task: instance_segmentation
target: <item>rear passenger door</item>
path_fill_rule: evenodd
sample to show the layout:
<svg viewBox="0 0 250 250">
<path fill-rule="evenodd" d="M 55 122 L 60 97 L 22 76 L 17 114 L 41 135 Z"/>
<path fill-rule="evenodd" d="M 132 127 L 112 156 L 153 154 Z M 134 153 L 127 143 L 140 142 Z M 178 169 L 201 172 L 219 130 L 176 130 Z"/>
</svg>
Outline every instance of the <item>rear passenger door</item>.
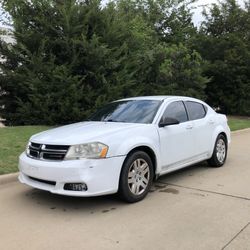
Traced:
<svg viewBox="0 0 250 250">
<path fill-rule="evenodd" d="M 185 105 L 188 113 L 189 119 L 189 120 L 193 122 L 194 147 L 194 155 L 196 159 L 203 159 L 207 158 L 208 155 L 211 147 L 211 140 L 214 127 L 213 125 L 213 121 L 209 120 L 209 119 L 206 114 L 206 107 L 201 103 L 193 101 L 185 101 Z"/>
</svg>

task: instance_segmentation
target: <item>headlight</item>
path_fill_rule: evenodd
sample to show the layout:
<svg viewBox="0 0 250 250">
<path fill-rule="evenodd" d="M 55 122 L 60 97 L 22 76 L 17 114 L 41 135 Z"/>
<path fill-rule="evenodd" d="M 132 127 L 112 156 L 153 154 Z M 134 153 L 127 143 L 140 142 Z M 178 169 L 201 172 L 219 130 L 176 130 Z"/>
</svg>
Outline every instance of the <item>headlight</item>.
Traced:
<svg viewBox="0 0 250 250">
<path fill-rule="evenodd" d="M 26 155 L 29 155 L 29 147 L 31 143 L 30 141 L 29 141 L 26 146 L 25 153 L 26 151 Z"/>
<path fill-rule="evenodd" d="M 65 160 L 73 159 L 88 158 L 105 158 L 107 154 L 108 150 L 108 146 L 99 142 L 95 142 L 91 143 L 75 145 L 71 146 L 68 151 L 65 157 Z"/>
</svg>

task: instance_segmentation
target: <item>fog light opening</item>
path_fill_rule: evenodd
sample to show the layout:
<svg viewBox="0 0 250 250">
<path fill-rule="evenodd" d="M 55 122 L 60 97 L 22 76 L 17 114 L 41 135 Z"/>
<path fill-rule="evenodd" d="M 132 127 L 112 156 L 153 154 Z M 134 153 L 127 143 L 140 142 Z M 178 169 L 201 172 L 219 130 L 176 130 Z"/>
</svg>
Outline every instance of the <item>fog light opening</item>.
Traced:
<svg viewBox="0 0 250 250">
<path fill-rule="evenodd" d="M 75 191 L 87 191 L 87 185 L 84 183 L 66 183 L 64 186 L 64 190 Z"/>
</svg>

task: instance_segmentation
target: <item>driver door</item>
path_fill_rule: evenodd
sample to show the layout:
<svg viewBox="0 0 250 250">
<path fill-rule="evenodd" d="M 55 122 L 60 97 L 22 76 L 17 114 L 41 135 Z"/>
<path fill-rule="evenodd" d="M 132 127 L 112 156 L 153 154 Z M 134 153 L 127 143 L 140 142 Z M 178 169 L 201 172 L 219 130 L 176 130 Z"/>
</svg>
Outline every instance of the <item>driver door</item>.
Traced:
<svg viewBox="0 0 250 250">
<path fill-rule="evenodd" d="M 159 127 L 158 129 L 160 140 L 161 153 L 162 165 L 162 169 L 163 171 L 168 169 L 177 167 L 182 164 L 189 161 L 193 157 L 194 153 L 193 126 L 193 122 L 188 120 L 188 116 L 184 105 L 182 101 L 175 101 L 168 104 L 161 119 L 162 120 L 165 118 L 172 118 L 176 119 L 180 122 L 179 124 L 164 126 L 166 127 Z"/>
</svg>

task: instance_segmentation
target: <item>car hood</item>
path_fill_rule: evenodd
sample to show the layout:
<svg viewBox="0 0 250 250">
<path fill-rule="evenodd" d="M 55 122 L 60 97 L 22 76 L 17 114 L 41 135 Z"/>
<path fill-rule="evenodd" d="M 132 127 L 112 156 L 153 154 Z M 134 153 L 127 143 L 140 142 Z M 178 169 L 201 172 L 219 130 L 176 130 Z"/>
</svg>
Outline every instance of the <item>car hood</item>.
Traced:
<svg viewBox="0 0 250 250">
<path fill-rule="evenodd" d="M 81 122 L 56 128 L 45 131 L 35 135 L 31 137 L 31 141 L 34 142 L 43 144 L 66 145 L 72 145 L 96 141 L 103 142 L 102 140 L 115 134 L 136 128 L 141 126 L 145 126 L 146 124 L 125 123 L 107 122 Z"/>
</svg>

